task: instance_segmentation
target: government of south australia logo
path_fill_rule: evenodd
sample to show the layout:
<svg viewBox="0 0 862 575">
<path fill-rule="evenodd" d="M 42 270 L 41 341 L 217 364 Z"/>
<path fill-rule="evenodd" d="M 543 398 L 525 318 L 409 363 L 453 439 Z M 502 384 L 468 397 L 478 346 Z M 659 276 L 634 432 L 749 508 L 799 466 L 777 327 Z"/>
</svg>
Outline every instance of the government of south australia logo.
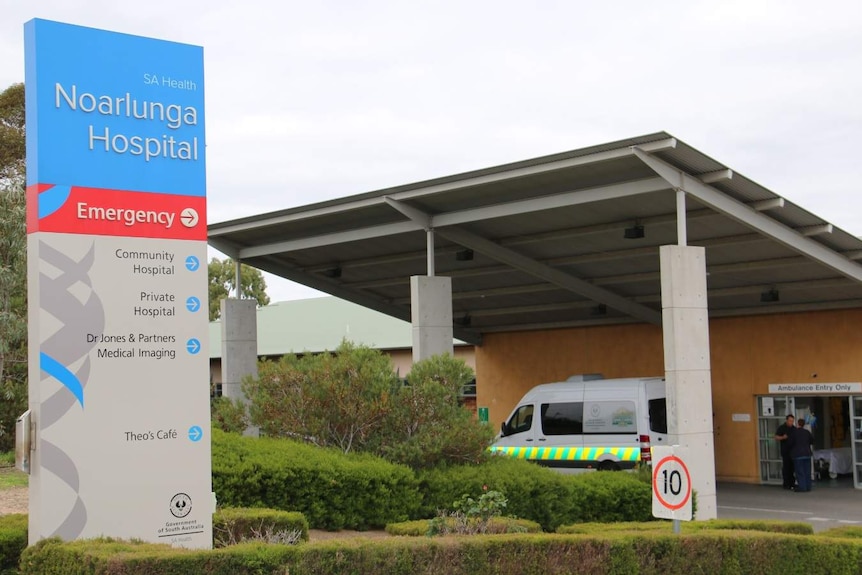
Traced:
<svg viewBox="0 0 862 575">
<path fill-rule="evenodd" d="M 179 518 L 185 517 L 190 513 L 192 506 L 191 498 L 186 493 L 178 493 L 170 500 L 170 511 L 174 517 Z"/>
</svg>

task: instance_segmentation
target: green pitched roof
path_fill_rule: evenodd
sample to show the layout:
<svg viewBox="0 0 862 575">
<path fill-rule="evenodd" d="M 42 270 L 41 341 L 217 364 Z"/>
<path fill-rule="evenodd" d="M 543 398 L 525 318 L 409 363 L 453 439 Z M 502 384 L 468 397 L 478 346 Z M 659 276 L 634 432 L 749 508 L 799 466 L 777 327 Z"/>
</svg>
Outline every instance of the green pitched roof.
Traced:
<svg viewBox="0 0 862 575">
<path fill-rule="evenodd" d="M 332 297 L 279 302 L 257 309 L 258 355 L 283 355 L 289 353 L 333 351 L 344 339 L 379 349 L 409 349 L 412 345 L 412 328 L 411 324 L 347 301 Z M 210 358 L 221 357 L 221 321 L 210 322 Z M 463 343 L 455 339 L 455 345 Z"/>
</svg>

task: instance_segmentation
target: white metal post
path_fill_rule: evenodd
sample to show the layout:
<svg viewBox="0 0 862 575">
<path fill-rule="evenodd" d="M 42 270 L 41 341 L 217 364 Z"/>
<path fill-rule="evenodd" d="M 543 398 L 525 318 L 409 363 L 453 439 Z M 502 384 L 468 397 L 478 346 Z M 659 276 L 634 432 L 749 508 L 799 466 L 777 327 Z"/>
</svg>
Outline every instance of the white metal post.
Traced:
<svg viewBox="0 0 862 575">
<path fill-rule="evenodd" d="M 434 230 L 430 228 L 426 230 L 427 238 L 427 277 L 434 277 L 435 273 Z"/>
<path fill-rule="evenodd" d="M 238 257 L 235 260 L 235 295 L 237 299 L 241 299 L 242 295 L 241 288 L 241 261 Z"/>
<path fill-rule="evenodd" d="M 676 194 L 677 228 L 678 246 L 687 246 L 687 231 L 686 208 L 686 193 L 681 189 L 677 189 Z"/>
</svg>

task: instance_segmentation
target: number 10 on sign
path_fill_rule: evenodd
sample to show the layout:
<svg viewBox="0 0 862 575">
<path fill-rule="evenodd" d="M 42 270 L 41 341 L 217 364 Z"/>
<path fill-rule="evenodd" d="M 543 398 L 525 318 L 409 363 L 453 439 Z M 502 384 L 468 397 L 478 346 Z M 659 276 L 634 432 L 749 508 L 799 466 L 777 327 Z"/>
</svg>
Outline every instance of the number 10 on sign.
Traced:
<svg viewBox="0 0 862 575">
<path fill-rule="evenodd" d="M 652 459 L 653 463 L 652 484 L 653 489 L 652 508 L 653 516 L 660 518 L 689 521 L 692 517 L 692 493 L 691 476 L 686 463 L 686 450 L 677 446 L 652 447 Z"/>
</svg>

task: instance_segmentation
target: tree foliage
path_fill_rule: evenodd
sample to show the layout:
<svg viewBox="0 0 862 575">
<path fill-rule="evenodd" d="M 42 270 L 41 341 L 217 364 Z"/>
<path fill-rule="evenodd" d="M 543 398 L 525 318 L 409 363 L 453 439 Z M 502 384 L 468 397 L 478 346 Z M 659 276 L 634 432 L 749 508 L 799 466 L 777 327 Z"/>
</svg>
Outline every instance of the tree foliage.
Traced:
<svg viewBox="0 0 862 575">
<path fill-rule="evenodd" d="M 227 298 L 235 288 L 236 278 L 234 261 L 229 258 L 223 260 L 216 258 L 212 258 L 208 265 L 209 289 L 209 318 L 212 322 L 220 317 L 220 300 Z M 266 283 L 260 270 L 241 263 L 241 293 L 244 298 L 255 299 L 261 307 L 270 304 L 270 299 L 266 293 Z"/>
<path fill-rule="evenodd" d="M 14 446 L 14 421 L 26 408 L 28 395 L 27 379 L 26 241 L 26 197 L 24 189 L 24 157 L 25 145 L 24 122 L 24 90 L 22 84 L 14 84 L 0 94 L 0 398 L 0 451 L 9 450 Z"/>
<path fill-rule="evenodd" d="M 314 444 L 340 448 L 343 452 L 358 451 L 374 453 L 395 462 L 407 464 L 415 468 L 429 467 L 445 461 L 477 461 L 482 459 L 493 436 L 491 428 L 478 422 L 470 411 L 460 404 L 460 389 L 473 378 L 472 370 L 461 361 L 448 356 L 440 356 L 415 364 L 407 382 L 398 379 L 387 356 L 378 350 L 345 342 L 333 353 L 299 355 L 287 355 L 278 361 L 264 360 L 259 366 L 258 377 L 245 379 L 243 387 L 249 402 L 250 419 L 266 435 L 297 438 Z"/>
<path fill-rule="evenodd" d="M 24 84 L 18 83 L 10 86 L 0 94 L 0 181 L 23 178 L 25 157 L 25 123 Z"/>
</svg>

